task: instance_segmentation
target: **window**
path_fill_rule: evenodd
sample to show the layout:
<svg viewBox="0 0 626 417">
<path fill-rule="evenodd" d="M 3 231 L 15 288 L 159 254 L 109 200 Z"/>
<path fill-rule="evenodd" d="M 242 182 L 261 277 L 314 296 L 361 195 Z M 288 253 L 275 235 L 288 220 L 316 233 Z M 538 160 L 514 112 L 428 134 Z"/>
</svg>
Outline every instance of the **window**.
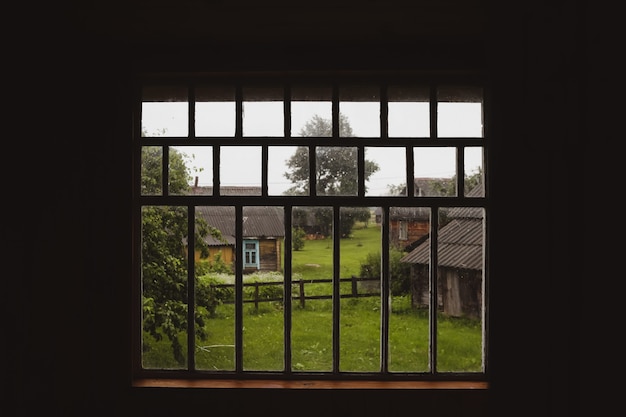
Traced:
<svg viewBox="0 0 626 417">
<path fill-rule="evenodd" d="M 141 80 L 136 101 L 134 212 L 135 241 L 134 298 L 134 376 L 137 381 L 200 378 L 208 384 L 234 380 L 243 381 L 373 381 L 398 384 L 425 381 L 486 381 L 488 368 L 488 249 L 487 234 L 489 214 L 488 181 L 485 88 L 480 79 L 452 80 L 378 74 L 279 78 L 252 76 L 239 79 L 206 74 L 194 79 Z"/>
<path fill-rule="evenodd" d="M 243 244 L 244 246 L 244 268 L 252 268 L 259 269 L 258 250 L 258 241 L 248 240 L 244 240 Z"/>
<path fill-rule="evenodd" d="M 406 221 L 399 221 L 399 239 L 402 240 L 407 240 L 408 238 L 408 225 Z"/>
</svg>

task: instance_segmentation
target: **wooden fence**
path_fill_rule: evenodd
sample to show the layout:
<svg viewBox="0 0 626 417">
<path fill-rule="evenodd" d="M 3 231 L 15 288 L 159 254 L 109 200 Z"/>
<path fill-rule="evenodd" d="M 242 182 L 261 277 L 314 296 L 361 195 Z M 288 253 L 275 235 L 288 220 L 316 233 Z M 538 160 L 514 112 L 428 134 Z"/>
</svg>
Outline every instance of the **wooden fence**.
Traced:
<svg viewBox="0 0 626 417">
<path fill-rule="evenodd" d="M 291 280 L 292 287 L 298 285 L 298 295 L 292 295 L 292 300 L 299 300 L 301 307 L 305 307 L 306 300 L 332 299 L 332 295 L 306 295 L 305 286 L 309 284 L 333 283 L 333 279 L 301 279 L 301 280 Z M 359 292 L 358 282 L 380 282 L 380 278 L 362 278 L 354 276 L 350 278 L 340 278 L 339 282 L 351 282 L 351 289 L 350 293 L 340 294 L 340 298 L 354 298 L 380 296 L 380 292 L 373 292 L 367 291 L 363 292 Z M 283 297 L 269 298 L 260 297 L 260 287 L 265 286 L 284 285 L 284 281 L 275 281 L 271 282 L 252 282 L 243 284 L 244 287 L 254 287 L 253 299 L 244 299 L 242 303 L 254 303 L 257 309 L 260 302 L 269 302 L 276 301 L 283 302 Z M 234 288 L 236 284 L 212 284 L 211 286 L 215 288 Z M 234 301 L 224 301 L 224 304 L 234 304 Z"/>
</svg>

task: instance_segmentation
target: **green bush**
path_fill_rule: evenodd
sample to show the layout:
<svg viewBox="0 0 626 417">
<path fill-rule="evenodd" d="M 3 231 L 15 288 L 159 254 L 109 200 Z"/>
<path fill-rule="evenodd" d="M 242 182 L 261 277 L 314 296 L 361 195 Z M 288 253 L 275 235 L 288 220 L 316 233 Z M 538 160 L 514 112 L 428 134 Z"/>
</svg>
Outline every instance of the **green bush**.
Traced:
<svg viewBox="0 0 626 417">
<path fill-rule="evenodd" d="M 302 228 L 298 227 L 297 227 L 293 229 L 292 245 L 292 249 L 295 251 L 299 251 L 303 249 L 305 245 L 305 239 L 306 233 Z"/>
<path fill-rule="evenodd" d="M 205 308 L 211 317 L 215 317 L 217 307 L 225 302 L 232 301 L 234 300 L 234 289 L 231 287 L 216 287 L 217 284 L 227 284 L 229 280 L 227 279 L 228 275 L 222 274 L 207 274 L 202 276 L 198 277 L 196 284 L 196 295 L 197 305 Z"/>
<path fill-rule="evenodd" d="M 410 264 L 399 261 L 406 254 L 399 249 L 391 248 L 389 256 L 390 276 L 390 286 L 391 294 L 395 296 L 399 295 L 408 294 L 410 290 Z M 366 256 L 365 260 L 361 262 L 360 271 L 360 276 L 364 278 L 379 278 L 381 273 L 381 258 L 380 251 L 376 253 L 370 253 Z"/>
</svg>

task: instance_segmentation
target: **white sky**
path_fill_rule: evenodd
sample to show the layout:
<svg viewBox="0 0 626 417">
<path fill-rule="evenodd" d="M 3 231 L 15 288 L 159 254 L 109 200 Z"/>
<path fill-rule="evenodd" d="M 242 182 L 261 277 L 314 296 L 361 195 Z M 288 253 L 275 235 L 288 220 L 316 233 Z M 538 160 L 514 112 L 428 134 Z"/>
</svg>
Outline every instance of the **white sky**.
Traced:
<svg viewBox="0 0 626 417">
<path fill-rule="evenodd" d="M 261 185 L 261 147 L 223 147 L 221 151 L 221 185 Z M 142 105 L 142 129 L 152 136 L 188 136 L 188 104 L 184 102 L 149 102 Z M 438 137 L 482 137 L 481 103 L 438 103 Z M 405 152 L 403 147 L 392 148 L 366 148 L 366 158 L 375 161 L 381 169 L 372 175 L 367 183 L 368 195 L 386 195 L 389 185 L 405 184 Z M 389 102 L 389 137 L 429 137 L 429 105 L 422 102 Z M 244 102 L 243 136 L 283 136 L 283 102 Z M 212 102 L 208 103 L 196 103 L 196 136 L 234 136 L 235 126 L 235 102 Z M 416 148 L 414 155 L 414 177 L 452 177 L 455 173 L 455 157 L 454 148 Z M 380 133 L 379 104 L 370 102 L 340 102 L 340 112 L 346 116 L 355 136 L 375 137 Z M 283 175 L 287 160 L 295 152 L 296 146 L 270 146 L 269 151 L 268 191 L 271 196 L 280 194 L 292 185 Z M 292 136 L 297 136 L 301 128 L 316 114 L 327 119 L 331 119 L 331 102 L 292 102 Z M 192 171 L 193 176 L 198 176 L 199 185 L 212 185 L 212 147 L 176 147 L 194 159 L 188 161 L 188 168 L 202 168 L 199 172 Z M 465 149 L 465 172 L 472 173 L 483 164 L 479 146 Z M 159 134 L 163 129 L 166 134 Z"/>
</svg>

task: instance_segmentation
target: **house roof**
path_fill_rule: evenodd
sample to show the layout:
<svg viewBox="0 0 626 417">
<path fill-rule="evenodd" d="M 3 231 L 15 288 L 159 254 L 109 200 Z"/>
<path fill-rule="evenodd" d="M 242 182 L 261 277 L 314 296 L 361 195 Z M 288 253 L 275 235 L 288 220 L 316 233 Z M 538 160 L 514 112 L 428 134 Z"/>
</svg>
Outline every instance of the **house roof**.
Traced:
<svg viewBox="0 0 626 417">
<path fill-rule="evenodd" d="M 429 221 L 429 216 L 430 210 L 425 207 L 390 207 L 389 216 L 391 220 L 400 220 L 413 221 L 422 220 Z M 376 215 L 382 215 L 382 210 L 380 207 L 376 207 L 375 212 Z"/>
<path fill-rule="evenodd" d="M 467 207 L 456 207 L 451 209 L 448 215 L 451 221 L 440 229 L 438 235 L 438 260 L 439 266 L 466 269 L 481 270 L 483 261 L 483 208 Z M 428 235 L 421 240 L 417 247 L 403 257 L 400 261 L 415 264 L 429 264 L 430 240 Z M 467 193 L 467 197 L 475 197 L 483 195 L 482 186 L 479 186 Z"/>
<path fill-rule="evenodd" d="M 262 206 L 247 206 L 243 208 L 243 224 L 242 233 L 244 238 L 269 238 L 284 237 L 284 212 L 282 207 Z M 213 227 L 221 231 L 223 237 L 229 245 L 235 245 L 235 211 L 234 207 L 228 206 L 198 206 L 196 209 L 197 214 L 206 220 L 208 225 Z M 205 240 L 207 244 L 221 246 L 225 244 L 224 242 L 211 236 L 207 236 Z"/>
</svg>

